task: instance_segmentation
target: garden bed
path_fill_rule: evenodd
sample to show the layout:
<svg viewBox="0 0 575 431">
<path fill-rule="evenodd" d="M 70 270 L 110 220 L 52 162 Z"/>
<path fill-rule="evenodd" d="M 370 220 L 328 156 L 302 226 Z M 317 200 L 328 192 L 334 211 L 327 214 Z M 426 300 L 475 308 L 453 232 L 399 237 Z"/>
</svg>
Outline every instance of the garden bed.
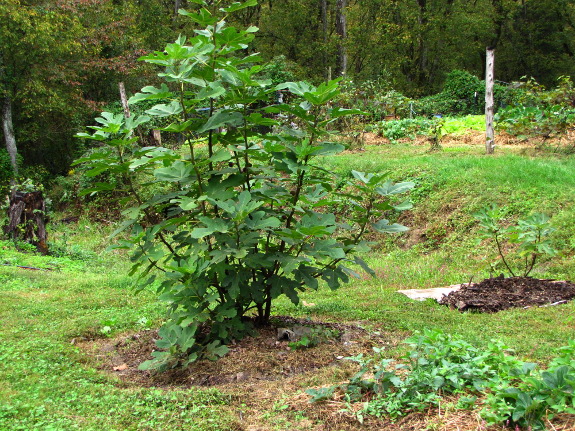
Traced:
<svg viewBox="0 0 575 431">
<path fill-rule="evenodd" d="M 458 289 L 453 291 L 439 300 L 439 303 L 463 311 L 496 312 L 511 308 L 527 308 L 535 306 L 546 306 L 562 304 L 575 298 L 575 284 L 568 281 L 543 280 L 527 277 L 514 277 L 506 278 L 500 276 L 483 280 L 479 283 L 464 284 Z"/>
</svg>

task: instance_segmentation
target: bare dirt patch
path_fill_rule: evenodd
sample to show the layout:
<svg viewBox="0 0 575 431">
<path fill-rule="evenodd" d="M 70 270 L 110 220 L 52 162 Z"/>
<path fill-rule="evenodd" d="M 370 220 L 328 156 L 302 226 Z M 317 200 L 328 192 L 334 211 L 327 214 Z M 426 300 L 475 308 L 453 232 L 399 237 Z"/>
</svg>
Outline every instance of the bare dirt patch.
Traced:
<svg viewBox="0 0 575 431">
<path fill-rule="evenodd" d="M 151 357 L 151 353 L 155 348 L 154 340 L 158 338 L 157 330 L 146 330 L 112 339 L 99 339 L 81 343 L 81 347 L 96 360 L 98 369 L 114 374 L 127 384 L 148 387 L 169 387 L 218 386 L 240 382 L 276 381 L 304 373 L 316 371 L 325 367 L 339 366 L 344 358 L 362 353 L 370 353 L 374 346 L 397 344 L 399 341 L 397 333 L 394 337 L 378 332 L 369 332 L 357 325 L 319 322 L 287 317 L 277 317 L 271 326 L 257 329 L 257 336 L 245 338 L 228 346 L 230 350 L 226 356 L 217 361 L 204 360 L 195 362 L 185 369 L 176 369 L 161 373 L 139 370 L 138 365 Z M 278 328 L 307 327 L 317 332 L 320 339 L 317 346 L 309 348 L 298 348 L 290 345 L 290 340 L 278 340 Z"/>
<path fill-rule="evenodd" d="M 363 132 L 362 136 L 364 145 L 385 145 L 391 143 L 388 139 L 381 136 L 375 133 L 371 132 Z"/>
<path fill-rule="evenodd" d="M 310 397 L 304 393 L 305 389 L 324 384 L 340 383 L 348 380 L 357 370 L 356 364 L 344 358 L 362 353 L 370 355 L 373 347 L 395 348 L 409 334 L 399 331 L 391 333 L 375 330 L 368 331 L 359 323 L 328 323 L 288 317 L 276 317 L 270 327 L 258 329 L 256 337 L 248 337 L 229 345 L 231 351 L 218 361 L 198 361 L 183 369 L 177 369 L 162 373 L 138 370 L 138 365 L 149 358 L 155 347 L 154 341 L 158 336 L 157 330 L 145 330 L 111 339 L 96 339 L 77 342 L 78 346 L 88 354 L 88 362 L 103 372 L 117 376 L 124 385 L 134 387 L 158 387 L 168 389 L 177 389 L 191 387 L 215 387 L 232 396 L 231 405 L 223 408 L 232 411 L 237 419 L 230 429 L 241 431 L 263 431 L 285 429 L 295 430 L 338 431 L 365 429 L 353 415 L 334 411 L 335 405 L 340 410 L 344 408 L 343 403 L 309 403 Z M 293 328 L 298 326 L 319 329 L 333 335 L 313 347 L 297 349 L 289 346 L 289 341 L 278 340 L 278 328 Z M 367 421 L 378 426 L 374 429 L 387 429 L 388 421 L 372 418 Z"/>
<path fill-rule="evenodd" d="M 569 132 L 564 136 L 545 139 L 535 136 L 515 136 L 503 131 L 497 131 L 495 137 L 495 143 L 496 147 L 511 147 L 522 150 L 568 150 L 575 151 L 573 143 L 575 139 L 575 130 Z M 441 137 L 440 146 L 445 148 L 466 146 L 483 148 L 485 145 L 485 132 L 477 130 L 469 129 L 463 134 L 447 134 Z M 370 132 L 359 132 L 343 140 L 349 144 L 349 147 L 344 153 L 356 153 L 364 151 L 366 146 L 382 146 L 393 145 L 390 140 L 376 133 Z M 396 143 L 412 144 L 419 147 L 431 147 L 431 136 L 419 135 L 415 137 L 409 137 L 398 139 Z"/>
<path fill-rule="evenodd" d="M 562 304 L 575 298 L 575 284 L 568 281 L 542 280 L 528 277 L 514 277 L 506 278 L 500 276 L 494 278 L 486 279 L 479 283 L 471 283 L 464 285 L 457 291 L 452 292 L 440 300 L 440 304 L 447 305 L 461 311 L 476 311 L 492 313 L 511 308 L 527 308 L 535 306 L 545 306 Z"/>
</svg>

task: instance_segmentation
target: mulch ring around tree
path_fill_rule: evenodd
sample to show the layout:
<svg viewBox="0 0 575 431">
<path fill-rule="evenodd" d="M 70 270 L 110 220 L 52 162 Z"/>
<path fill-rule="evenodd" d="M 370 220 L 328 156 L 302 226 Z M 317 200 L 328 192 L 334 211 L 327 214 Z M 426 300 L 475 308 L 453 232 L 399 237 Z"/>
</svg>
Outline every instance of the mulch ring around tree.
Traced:
<svg viewBox="0 0 575 431">
<path fill-rule="evenodd" d="M 506 278 L 501 276 L 487 279 L 479 283 L 471 283 L 462 285 L 460 289 L 450 293 L 442 298 L 439 303 L 461 311 L 475 311 L 492 313 L 511 308 L 523 308 L 547 306 L 563 304 L 575 298 L 575 284 L 568 281 L 542 280 L 528 277 L 514 277 Z"/>
<path fill-rule="evenodd" d="M 281 316 L 273 318 L 273 324 L 263 328 L 258 328 L 254 337 L 247 337 L 229 345 L 229 353 L 217 361 L 200 360 L 185 368 L 178 368 L 161 373 L 139 370 L 138 366 L 144 361 L 151 358 L 151 354 L 155 348 L 155 339 L 159 338 L 157 330 L 145 330 L 111 339 L 82 340 L 76 343 L 94 359 L 96 367 L 105 372 L 113 373 L 126 383 L 147 387 L 171 387 L 218 386 L 230 384 L 280 380 L 304 373 L 335 365 L 340 366 L 345 362 L 344 358 L 362 353 L 369 354 L 374 346 L 383 347 L 397 345 L 406 334 L 388 334 L 377 332 L 369 332 L 357 325 L 318 322 Z M 308 338 L 317 338 L 317 345 L 309 348 L 301 346 L 281 336 L 284 329 L 291 330 L 311 329 L 312 334 L 307 334 Z"/>
</svg>

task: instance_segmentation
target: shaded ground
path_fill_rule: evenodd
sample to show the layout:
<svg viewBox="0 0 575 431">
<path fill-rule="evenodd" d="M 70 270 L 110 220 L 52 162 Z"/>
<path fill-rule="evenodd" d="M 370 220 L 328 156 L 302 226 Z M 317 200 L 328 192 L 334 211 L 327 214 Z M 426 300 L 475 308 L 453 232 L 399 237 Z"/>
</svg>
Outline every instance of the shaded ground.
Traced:
<svg viewBox="0 0 575 431">
<path fill-rule="evenodd" d="M 528 308 L 534 306 L 542 306 L 557 305 L 572 300 L 575 296 L 575 284 L 567 281 L 541 280 L 528 277 L 514 277 L 506 278 L 500 276 L 494 278 L 486 279 L 479 283 L 473 283 L 462 285 L 461 289 L 443 297 L 439 302 L 462 311 L 474 310 L 484 312 L 496 312 L 510 308 Z"/>
</svg>

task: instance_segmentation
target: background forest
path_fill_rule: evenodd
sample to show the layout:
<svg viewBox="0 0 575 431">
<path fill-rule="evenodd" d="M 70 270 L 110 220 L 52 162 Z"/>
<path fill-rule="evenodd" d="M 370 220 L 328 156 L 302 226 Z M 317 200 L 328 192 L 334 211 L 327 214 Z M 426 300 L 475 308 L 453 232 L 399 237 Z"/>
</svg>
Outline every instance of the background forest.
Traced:
<svg viewBox="0 0 575 431">
<path fill-rule="evenodd" d="M 527 76 L 546 86 L 555 86 L 557 78 L 574 72 L 573 53 L 575 49 L 575 3 L 570 0 L 366 0 L 266 0 L 233 16 L 234 24 L 242 26 L 254 25 L 260 28 L 250 49 L 269 61 L 268 77 L 279 81 L 289 79 L 308 79 L 316 83 L 328 78 L 345 75 L 350 93 L 360 88 L 372 93 L 396 90 L 398 97 L 422 97 L 440 92 L 449 73 L 455 70 L 464 70 L 480 78 L 484 75 L 485 47 L 497 47 L 496 78 L 503 82 L 512 82 Z M 124 82 L 130 96 L 145 83 L 154 83 L 154 73 L 137 59 L 142 55 L 159 49 L 182 33 L 191 34 L 190 23 L 176 13 L 179 8 L 193 9 L 199 6 L 191 0 L 5 0 L 0 5 L 0 93 L 3 119 L 2 140 L 9 146 L 15 143 L 7 138 L 14 133 L 24 177 L 36 177 L 39 183 L 49 176 L 67 173 L 71 161 L 85 150 L 73 135 L 103 109 L 119 109 L 118 82 Z M 9 155 L 2 148 L 0 159 L 4 172 L 10 171 Z"/>
</svg>

